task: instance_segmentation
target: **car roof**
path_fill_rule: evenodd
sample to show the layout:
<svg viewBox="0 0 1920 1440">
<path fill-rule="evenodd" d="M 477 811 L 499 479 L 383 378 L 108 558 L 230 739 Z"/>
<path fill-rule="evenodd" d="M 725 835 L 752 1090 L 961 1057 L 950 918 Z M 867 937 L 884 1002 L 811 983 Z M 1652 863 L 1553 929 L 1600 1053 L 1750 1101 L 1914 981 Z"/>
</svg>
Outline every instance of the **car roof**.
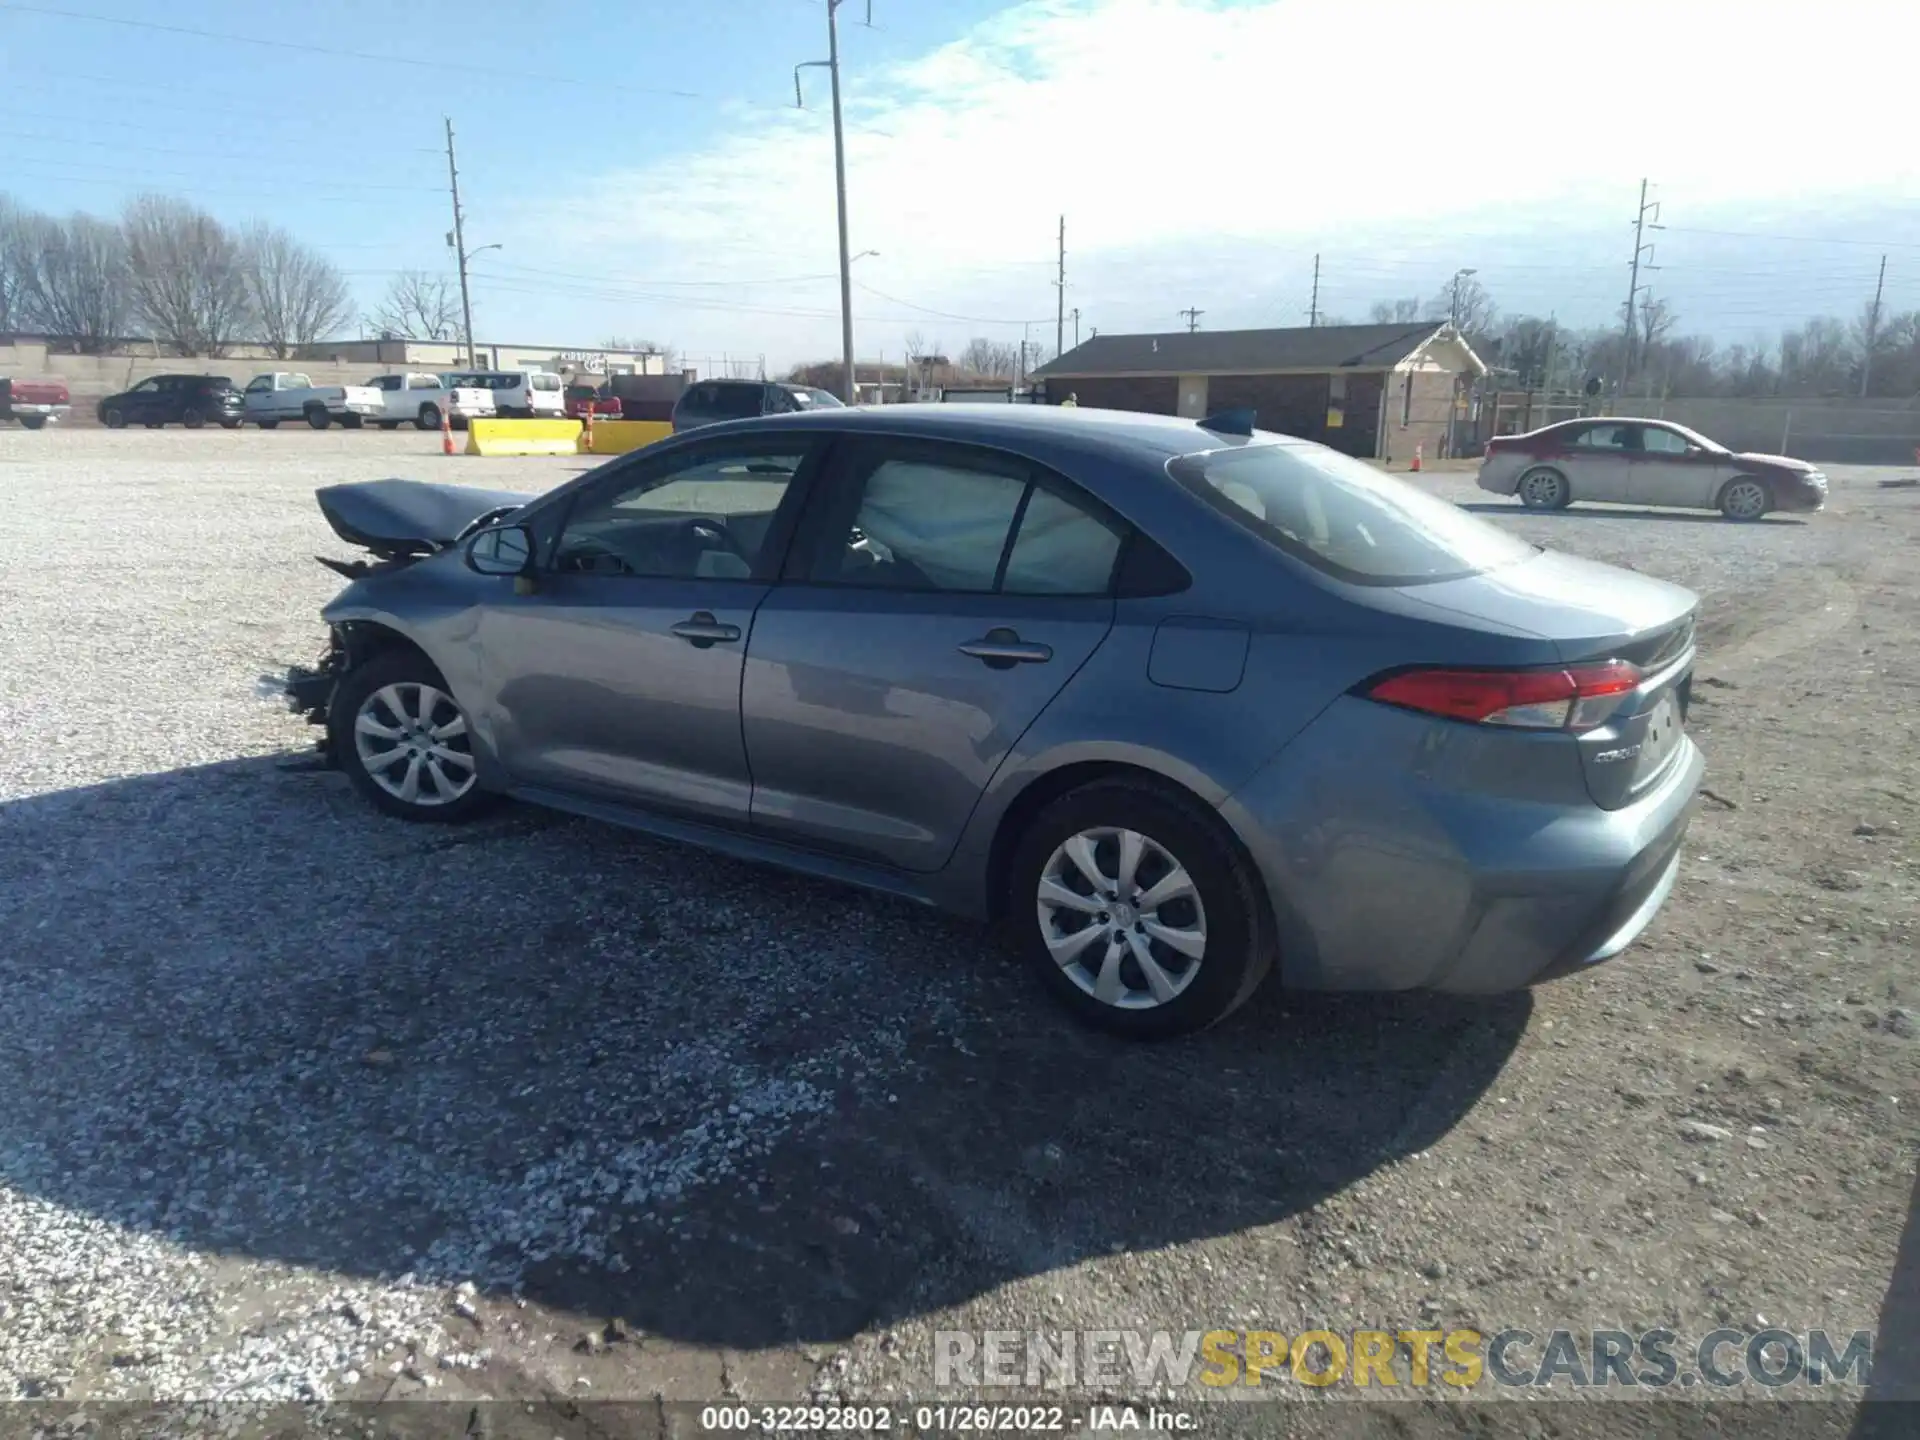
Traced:
<svg viewBox="0 0 1920 1440">
<path fill-rule="evenodd" d="M 1034 444 L 1075 445 L 1164 457 L 1246 443 L 1244 437 L 1205 430 L 1194 420 L 1138 412 L 1019 403 L 1004 405 L 912 403 L 880 406 L 846 407 L 723 422 L 689 434 L 716 435 L 750 427 L 773 426 L 803 428 L 821 427 L 843 432 L 900 435 L 1020 448 Z M 1256 431 L 1258 440 L 1302 443 L 1282 436 Z"/>
</svg>

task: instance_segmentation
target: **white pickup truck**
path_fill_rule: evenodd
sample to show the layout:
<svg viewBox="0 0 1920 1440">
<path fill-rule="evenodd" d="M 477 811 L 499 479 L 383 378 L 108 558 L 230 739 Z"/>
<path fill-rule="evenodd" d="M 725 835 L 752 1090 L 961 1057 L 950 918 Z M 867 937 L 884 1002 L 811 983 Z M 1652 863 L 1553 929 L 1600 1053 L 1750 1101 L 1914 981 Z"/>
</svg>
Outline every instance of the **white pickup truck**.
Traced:
<svg viewBox="0 0 1920 1440">
<path fill-rule="evenodd" d="M 359 428 L 367 418 L 379 419 L 385 415 L 385 397 L 377 390 L 363 386 L 314 386 L 308 374 L 297 372 L 275 372 L 254 376 L 243 392 L 243 420 L 271 430 L 283 420 L 305 419 L 313 429 L 325 429 L 336 420 L 347 428 Z"/>
<path fill-rule="evenodd" d="M 490 390 L 474 387 L 448 387 L 439 375 L 422 371 L 376 376 L 367 381 L 367 387 L 376 390 L 383 398 L 383 415 L 376 420 L 381 428 L 391 430 L 404 423 L 411 423 L 420 430 L 440 429 L 443 412 L 452 424 L 462 425 L 470 419 L 490 417 L 495 414 L 494 396 Z"/>
</svg>

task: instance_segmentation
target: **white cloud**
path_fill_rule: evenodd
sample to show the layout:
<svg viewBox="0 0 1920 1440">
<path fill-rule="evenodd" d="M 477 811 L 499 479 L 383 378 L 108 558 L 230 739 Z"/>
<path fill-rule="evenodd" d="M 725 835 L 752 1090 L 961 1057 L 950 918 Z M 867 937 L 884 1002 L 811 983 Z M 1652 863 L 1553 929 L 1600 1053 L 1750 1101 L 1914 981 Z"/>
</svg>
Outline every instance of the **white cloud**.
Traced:
<svg viewBox="0 0 1920 1440">
<path fill-rule="evenodd" d="M 1443 5 L 1411 0 L 1029 0 L 932 53 L 887 66 L 863 66 L 856 39 L 846 47 L 851 248 L 881 252 L 855 268 L 858 281 L 931 309 L 992 318 L 1051 317 L 1054 225 L 1067 214 L 1071 303 L 1104 317 L 1103 328 L 1170 327 L 1179 306 L 1201 304 L 1212 323 L 1293 323 L 1271 309 L 1278 282 L 1296 287 L 1313 250 L 1328 252 L 1330 294 L 1351 309 L 1361 294 L 1429 293 L 1480 237 L 1537 249 L 1540 287 L 1610 293 L 1625 257 L 1571 256 L 1563 242 L 1574 233 L 1625 234 L 1641 175 L 1655 175 L 1670 211 L 1723 217 L 1755 204 L 1810 213 L 1828 196 L 1912 199 L 1920 185 L 1911 155 L 1905 57 L 1898 45 L 1872 46 L 1893 11 L 1880 0 L 1838 0 L 1789 12 L 1711 0 L 1489 0 Z M 837 350 L 833 177 L 823 76 L 803 113 L 743 112 L 726 138 L 705 151 L 602 176 L 591 199 L 528 205 L 516 224 L 561 271 L 646 278 L 603 282 L 608 328 L 666 334 L 691 352 L 761 349 L 776 363 Z M 1012 329 L 922 315 L 857 289 L 861 355 L 898 348 L 902 333 L 1018 335 Z M 822 279 L 734 288 L 667 283 L 800 276 Z"/>
</svg>

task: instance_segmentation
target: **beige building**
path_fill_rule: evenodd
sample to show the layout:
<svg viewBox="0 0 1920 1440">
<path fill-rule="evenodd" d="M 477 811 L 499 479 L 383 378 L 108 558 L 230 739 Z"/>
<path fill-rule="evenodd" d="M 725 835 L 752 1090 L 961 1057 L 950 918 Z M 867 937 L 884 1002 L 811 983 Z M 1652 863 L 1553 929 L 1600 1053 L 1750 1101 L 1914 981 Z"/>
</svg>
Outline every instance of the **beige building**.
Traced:
<svg viewBox="0 0 1920 1440">
<path fill-rule="evenodd" d="M 466 347 L 459 342 L 388 339 L 326 341 L 300 349 L 300 359 L 346 365 L 364 365 L 379 369 L 411 368 L 435 371 L 459 369 L 517 370 L 522 369 L 546 370 L 573 378 L 666 373 L 665 356 L 655 352 L 573 348 L 528 344 L 476 342 L 474 363 L 468 363 Z"/>
</svg>

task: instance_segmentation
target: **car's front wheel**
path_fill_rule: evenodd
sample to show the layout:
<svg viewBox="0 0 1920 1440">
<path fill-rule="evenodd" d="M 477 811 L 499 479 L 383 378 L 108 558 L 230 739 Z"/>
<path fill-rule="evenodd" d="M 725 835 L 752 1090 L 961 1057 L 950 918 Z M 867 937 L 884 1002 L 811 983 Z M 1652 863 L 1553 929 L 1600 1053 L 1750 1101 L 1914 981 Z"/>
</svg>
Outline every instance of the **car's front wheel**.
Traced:
<svg viewBox="0 0 1920 1440">
<path fill-rule="evenodd" d="M 421 406 L 415 421 L 416 429 L 423 431 L 438 429 L 441 423 L 441 413 L 438 406 L 428 403 Z"/>
<path fill-rule="evenodd" d="M 498 797 L 479 788 L 468 719 L 437 671 L 421 654 L 407 650 L 390 650 L 374 658 L 342 679 L 329 706 L 330 741 L 334 756 L 357 790 L 387 814 L 410 820 L 455 823 L 471 819 L 496 805 Z"/>
<path fill-rule="evenodd" d="M 1531 469 L 1520 477 L 1516 490 L 1525 507 L 1542 510 L 1565 509 L 1571 502 L 1570 486 L 1565 476 L 1557 470 L 1544 466 Z"/>
<path fill-rule="evenodd" d="M 1772 495 L 1765 481 L 1752 476 L 1737 476 L 1724 487 L 1718 507 L 1725 518 L 1737 521 L 1754 521 L 1763 518 L 1772 508 Z"/>
<path fill-rule="evenodd" d="M 109 406 L 101 411 L 101 420 L 106 427 L 114 429 L 124 428 L 127 423 L 125 414 L 119 407 Z"/>
<path fill-rule="evenodd" d="M 1222 1019 L 1248 998 L 1272 966 L 1275 946 L 1256 875 L 1220 824 L 1198 803 L 1148 782 L 1118 779 L 1094 782 L 1051 802 L 1022 836 L 1010 865 L 1006 915 L 1023 956 L 1051 991 L 1088 1024 L 1136 1038 L 1162 1038 L 1201 1029 Z"/>
</svg>

